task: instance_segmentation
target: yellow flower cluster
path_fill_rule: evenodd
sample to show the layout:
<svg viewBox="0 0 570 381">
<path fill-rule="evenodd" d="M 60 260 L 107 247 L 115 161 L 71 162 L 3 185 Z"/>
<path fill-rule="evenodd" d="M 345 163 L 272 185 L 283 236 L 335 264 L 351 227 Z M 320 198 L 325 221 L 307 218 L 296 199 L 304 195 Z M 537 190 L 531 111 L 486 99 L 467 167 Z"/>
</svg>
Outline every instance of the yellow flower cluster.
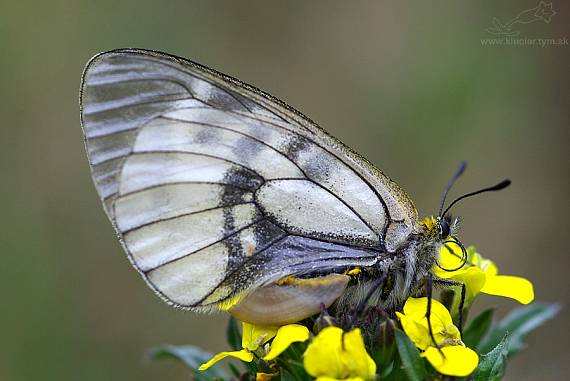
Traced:
<svg viewBox="0 0 570 381">
<path fill-rule="evenodd" d="M 438 301 L 432 298 L 429 324 L 426 315 L 429 299 L 409 297 L 401 312 L 395 312 L 405 333 L 418 348 L 422 351 L 421 355 L 442 375 L 463 377 L 472 373 L 478 365 L 479 358 L 476 352 L 464 345 L 459 330 L 454 324 L 450 312 Z M 303 356 L 303 365 L 307 373 L 318 381 L 363 381 L 376 379 L 376 364 L 367 351 L 360 329 L 355 328 L 347 332 L 338 327 L 330 326 L 323 329 L 312 339 Z M 464 266 L 460 246 L 448 242 L 441 250 L 438 261 L 438 266 L 434 266 L 434 276 L 443 279 L 449 279 L 466 284 L 466 306 L 470 305 L 479 292 L 495 295 L 510 297 L 524 304 L 531 302 L 534 297 L 533 286 L 528 280 L 519 277 L 498 275 L 498 270 L 494 263 L 484 258 L 471 247 L 467 250 L 467 260 Z M 243 322 L 242 331 L 242 349 L 238 351 L 221 352 L 198 368 L 204 371 L 228 355 L 249 363 L 256 357 L 270 362 L 274 360 L 293 343 L 308 341 L 311 337 L 309 330 L 300 324 L 291 324 L 280 327 L 261 327 Z M 279 373 L 263 373 L 259 372 L 255 378 L 259 381 L 269 381 Z M 430 323 L 434 337 L 430 334 Z M 443 269 L 458 269 L 453 271 L 447 271 Z"/>
<path fill-rule="evenodd" d="M 304 366 L 307 372 L 319 381 L 330 381 L 339 380 L 362 381 L 374 379 L 376 372 L 376 364 L 366 351 L 361 331 L 357 328 L 345 333 L 341 328 L 331 326 L 325 328 L 316 336 L 308 347 L 304 355 Z M 269 361 L 274 360 L 294 342 L 302 342 L 309 339 L 309 332 L 307 328 L 298 324 L 290 324 L 278 328 L 270 327 L 259 327 L 246 323 L 242 323 L 243 334 L 242 339 L 242 350 L 217 353 L 211 360 L 199 366 L 199 370 L 206 370 L 219 361 L 229 356 L 234 357 L 246 362 L 253 362 L 254 352 L 261 350 L 263 345 L 274 339 L 262 359 Z M 257 380 L 270 380 L 275 374 L 257 373 Z"/>
<path fill-rule="evenodd" d="M 478 365 L 478 357 L 477 353 L 466 347 L 461 340 L 459 330 L 453 323 L 450 313 L 439 301 L 432 299 L 430 320 L 435 341 L 435 344 L 431 337 L 426 315 L 428 298 L 409 298 L 406 302 L 402 313 L 396 313 L 405 332 L 418 348 L 423 351 L 422 356 L 426 358 L 439 373 L 452 376 L 466 376 L 472 373 Z M 466 284 L 466 306 L 470 306 L 479 292 L 512 298 L 523 304 L 528 304 L 535 298 L 532 283 L 524 278 L 512 276 L 498 275 L 498 268 L 491 260 L 484 258 L 471 247 L 467 248 L 467 262 L 463 265 L 462 253 L 459 246 L 450 242 L 441 248 L 437 266 L 433 270 L 435 276 L 442 279 L 449 279 Z M 443 269 L 457 269 L 453 271 L 447 271 Z"/>
</svg>

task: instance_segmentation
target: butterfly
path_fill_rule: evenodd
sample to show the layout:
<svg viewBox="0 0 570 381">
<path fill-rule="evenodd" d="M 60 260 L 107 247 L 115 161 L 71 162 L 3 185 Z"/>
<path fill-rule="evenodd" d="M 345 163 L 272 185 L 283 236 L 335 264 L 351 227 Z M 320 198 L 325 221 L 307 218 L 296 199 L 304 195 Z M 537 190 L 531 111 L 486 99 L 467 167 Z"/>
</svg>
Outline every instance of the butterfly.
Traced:
<svg viewBox="0 0 570 381">
<path fill-rule="evenodd" d="M 342 298 L 382 280 L 380 300 L 386 308 L 395 308 L 418 289 L 431 272 L 441 246 L 454 235 L 457 223 L 445 214 L 420 220 L 414 204 L 401 188 L 376 167 L 292 107 L 255 87 L 191 61 L 160 52 L 137 49 L 120 49 L 99 54 L 90 60 L 83 74 L 80 95 L 81 119 L 87 153 L 95 186 L 129 260 L 156 294 L 173 306 L 198 311 L 225 310 L 243 321 L 266 325 L 280 325 L 301 320 Z"/>
</svg>

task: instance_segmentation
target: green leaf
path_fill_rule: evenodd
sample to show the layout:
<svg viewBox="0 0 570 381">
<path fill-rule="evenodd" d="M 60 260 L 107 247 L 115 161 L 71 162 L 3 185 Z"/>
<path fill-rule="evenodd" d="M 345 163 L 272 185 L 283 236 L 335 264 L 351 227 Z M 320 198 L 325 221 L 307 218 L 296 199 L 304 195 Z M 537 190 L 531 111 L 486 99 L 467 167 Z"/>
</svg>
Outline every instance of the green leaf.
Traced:
<svg viewBox="0 0 570 381">
<path fill-rule="evenodd" d="M 259 370 L 259 368 L 255 361 L 250 361 L 252 362 L 245 363 L 247 367 L 252 374 L 256 374 Z"/>
<path fill-rule="evenodd" d="M 283 381 L 296 381 L 298 380 L 295 375 L 288 371 L 287 369 L 281 368 L 280 373 L 280 380 Z"/>
<path fill-rule="evenodd" d="M 277 359 L 280 370 L 282 372 L 281 379 L 283 380 L 287 379 L 288 380 L 312 380 L 312 377 L 310 377 L 304 368 L 304 365 L 302 361 L 292 360 L 294 359 L 284 360 L 280 358 Z M 286 378 L 291 377 L 293 378 Z"/>
<path fill-rule="evenodd" d="M 193 346 L 184 346 L 164 345 L 164 346 L 153 348 L 150 353 L 150 357 L 156 359 L 163 359 L 167 358 L 179 360 L 192 370 L 195 380 L 200 381 L 226 380 L 230 379 L 224 370 L 218 367 L 214 366 L 205 371 L 198 371 L 197 368 L 203 363 L 209 360 L 212 356 L 212 354 Z"/>
<path fill-rule="evenodd" d="M 396 345 L 394 341 L 392 343 L 381 346 L 378 350 L 373 353 L 373 358 L 376 363 L 378 368 L 381 372 L 381 375 L 385 378 L 389 375 L 393 368 L 394 360 L 396 353 Z"/>
<path fill-rule="evenodd" d="M 479 343 L 485 336 L 491 326 L 494 309 L 487 309 L 482 312 L 471 321 L 464 331 L 462 339 L 466 346 L 472 348 L 476 348 Z"/>
<path fill-rule="evenodd" d="M 391 375 L 394 368 L 394 361 L 392 361 L 383 366 L 378 366 L 380 373 L 380 379 L 382 380 L 389 379 L 387 378 Z"/>
<path fill-rule="evenodd" d="M 505 372 L 509 350 L 509 339 L 507 335 L 505 335 L 501 342 L 491 351 L 481 357 L 479 365 L 473 377 L 474 381 L 496 381 L 501 380 Z"/>
<path fill-rule="evenodd" d="M 554 317 L 560 310 L 560 306 L 556 304 L 546 305 L 544 304 L 534 303 L 514 310 L 510 313 L 496 325 L 491 330 L 485 338 L 481 341 L 477 347 L 479 353 L 485 353 L 489 352 L 498 345 L 503 337 L 507 334 L 509 335 L 509 349 L 508 356 L 512 356 L 520 351 L 525 347 L 523 341 L 527 334 L 548 320 Z"/>
<path fill-rule="evenodd" d="M 241 343 L 241 336 L 236 318 L 230 317 L 226 330 L 226 338 L 228 343 L 233 350 L 242 350 Z"/>
<path fill-rule="evenodd" d="M 230 370 L 235 377 L 239 379 L 239 378 L 241 374 L 240 370 L 233 364 L 231 363 L 229 363 L 228 366 Z"/>
<path fill-rule="evenodd" d="M 408 378 L 403 368 L 400 358 L 396 357 L 390 366 L 389 365 L 390 369 L 386 373 L 380 368 L 381 373 L 380 378 L 383 381 L 396 381 L 405 380 Z"/>
<path fill-rule="evenodd" d="M 420 355 L 419 351 L 403 331 L 396 329 L 395 334 L 396 343 L 402 364 L 409 379 L 413 381 L 420 381 L 425 379 L 427 374 L 426 372 L 424 359 Z"/>
</svg>

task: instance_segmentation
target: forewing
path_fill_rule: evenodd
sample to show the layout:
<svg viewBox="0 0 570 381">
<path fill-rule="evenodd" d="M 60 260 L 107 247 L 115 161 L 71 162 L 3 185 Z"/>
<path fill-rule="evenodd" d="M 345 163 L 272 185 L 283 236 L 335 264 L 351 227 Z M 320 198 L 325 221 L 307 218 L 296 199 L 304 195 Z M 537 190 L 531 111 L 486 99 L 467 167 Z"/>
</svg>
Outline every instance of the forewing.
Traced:
<svg viewBox="0 0 570 381">
<path fill-rule="evenodd" d="M 215 304 L 242 290 L 270 282 L 286 275 L 331 270 L 354 265 L 370 265 L 380 252 L 392 249 L 416 227 L 415 210 L 403 192 L 379 171 L 289 106 L 250 86 L 194 63 L 160 53 L 137 50 L 121 50 L 101 54 L 92 59 L 85 70 L 81 91 L 82 123 L 96 188 L 132 262 L 153 288 L 169 302 L 186 308 Z"/>
</svg>

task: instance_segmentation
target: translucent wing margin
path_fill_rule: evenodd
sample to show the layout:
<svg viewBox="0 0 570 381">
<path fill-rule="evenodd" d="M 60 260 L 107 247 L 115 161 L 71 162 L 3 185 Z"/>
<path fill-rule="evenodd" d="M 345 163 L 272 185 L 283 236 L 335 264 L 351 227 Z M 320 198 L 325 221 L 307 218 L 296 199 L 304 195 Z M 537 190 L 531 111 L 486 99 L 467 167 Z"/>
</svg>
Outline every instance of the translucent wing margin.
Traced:
<svg viewBox="0 0 570 381">
<path fill-rule="evenodd" d="M 156 52 L 127 49 L 100 54 L 91 60 L 84 73 L 81 92 L 82 124 L 95 185 L 133 265 L 140 271 L 152 288 L 169 302 L 182 307 L 196 307 L 213 305 L 243 290 L 273 281 L 287 275 L 373 263 L 379 252 L 395 248 L 415 227 L 417 218 L 412 204 L 399 188 L 370 164 L 319 128 L 307 118 L 282 102 L 246 84 L 189 61 Z"/>
</svg>

